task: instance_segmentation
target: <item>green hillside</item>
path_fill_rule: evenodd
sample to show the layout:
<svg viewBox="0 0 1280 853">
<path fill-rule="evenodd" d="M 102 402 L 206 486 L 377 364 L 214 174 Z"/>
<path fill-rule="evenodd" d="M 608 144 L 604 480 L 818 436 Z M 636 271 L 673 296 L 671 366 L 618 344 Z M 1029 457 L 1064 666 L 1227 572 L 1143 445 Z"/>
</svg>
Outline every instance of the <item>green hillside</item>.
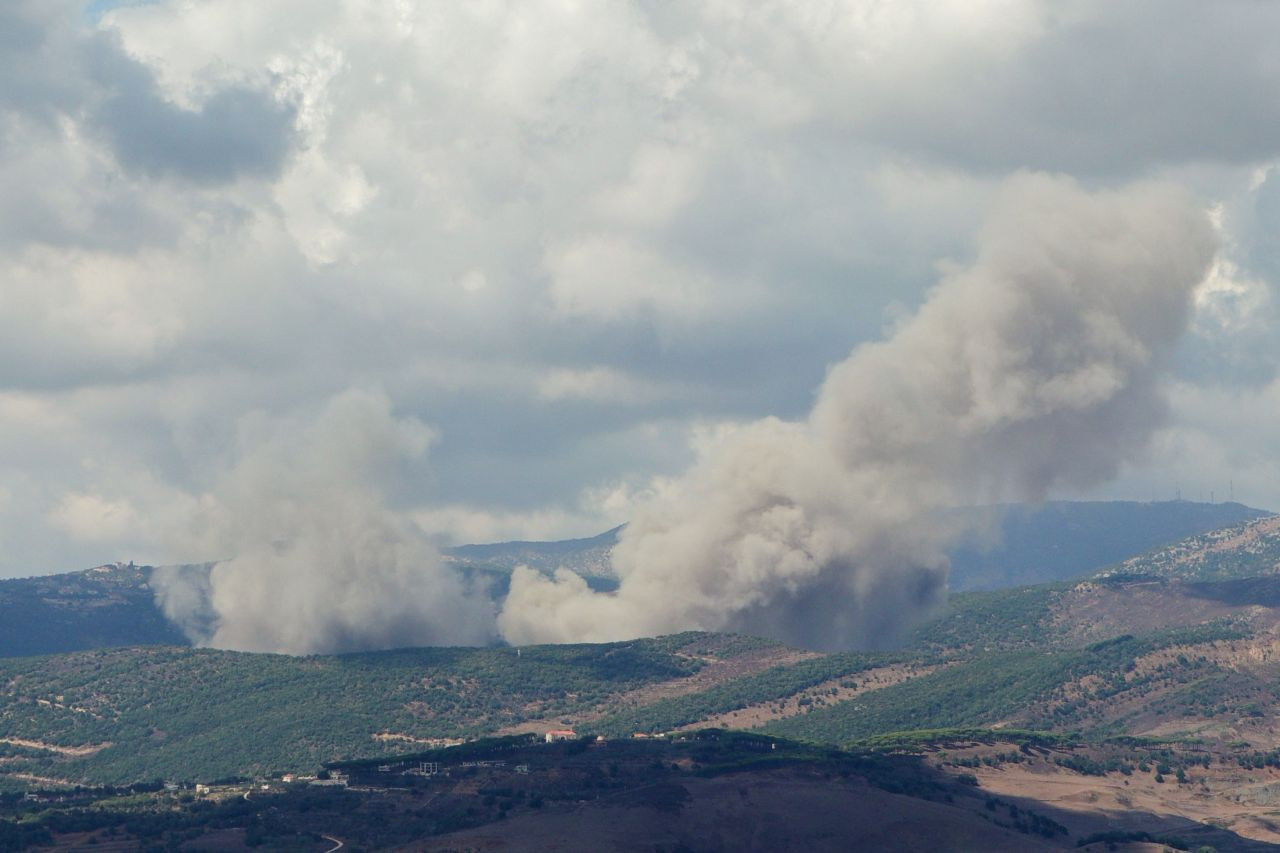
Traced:
<svg viewBox="0 0 1280 853">
<path fill-rule="evenodd" d="M 1010 726 L 1021 729 L 1107 735 L 1124 732 L 1096 707 L 1126 693 L 1140 691 L 1165 674 L 1133 677 L 1128 671 L 1133 661 L 1161 650 L 1248 638 L 1249 630 L 1229 621 L 1161 632 L 1141 638 L 1125 636 L 1081 648 L 1023 650 L 988 653 L 941 668 L 930 674 L 873 692 L 860 699 L 814 710 L 809 714 L 772 723 L 764 728 L 771 733 L 826 743 L 853 744 L 887 732 L 972 727 Z M 1220 667 L 1187 665 L 1197 685 L 1225 671 Z M 1100 685 L 1076 696 L 1071 689 L 1092 679 Z"/>
<path fill-rule="evenodd" d="M 777 821 L 798 809 L 813 811 L 798 826 L 830 810 L 866 809 L 866 825 L 879 826 L 888 802 L 868 794 L 869 787 L 900 798 L 901 819 L 913 824 L 934 804 L 940 837 L 968 825 L 984 850 L 1000 834 L 1005 849 L 1061 849 L 1154 839 L 1173 849 L 1263 850 L 1280 835 L 1268 828 L 1280 771 L 1280 739 L 1272 722 L 1280 709 L 1280 575 L 1215 582 L 1117 574 L 1082 582 L 960 594 L 896 652 L 816 654 L 749 637 L 694 632 L 624 643 L 491 649 L 419 649 L 303 658 L 148 645 L 0 660 L 0 848 L 55 843 L 117 849 L 205 838 L 209 843 L 328 851 L 337 837 L 375 847 L 439 836 L 439 849 L 474 849 L 509 828 L 513 841 L 545 823 L 556 834 L 590 816 L 597 836 L 637 808 L 647 809 L 645 828 L 685 821 L 679 838 L 698 839 L 699 809 L 745 808 L 741 821 L 784 796 Z M 351 790 L 280 782 L 282 772 L 315 773 L 350 773 Z M 164 791 L 160 779 L 225 784 L 209 790 Z M 566 727 L 578 734 L 565 744 L 545 745 L 540 733 Z M 126 792 L 75 786 L 144 784 Z M 33 805 L 19 795 L 33 789 L 49 791 Z M 438 762 L 440 776 L 417 770 L 423 761 Z M 240 780 L 270 775 L 269 787 Z M 836 789 L 844 799 L 822 806 Z"/>
<path fill-rule="evenodd" d="M 598 646 L 552 646 L 515 649 L 422 649 L 308 658 L 164 647 L 140 647 L 0 661 L 0 749 L 8 753 L 4 772 L 50 774 L 78 782 L 105 783 L 172 777 L 201 780 L 285 768 L 313 768 L 326 761 L 417 748 L 428 738 L 474 738 L 529 719 L 558 717 L 591 707 L 614 694 L 654 682 L 687 677 L 705 666 L 703 658 L 676 651 L 696 641 L 698 634 Z M 79 746 L 86 755 L 65 751 Z"/>
<path fill-rule="evenodd" d="M 850 745 L 903 730 L 1010 726 L 1092 738 L 1121 735 L 1204 738 L 1280 749 L 1280 738 L 1265 728 L 1280 706 L 1280 658 L 1273 639 L 1280 630 L 1280 574 L 1203 581 L 1207 566 L 1267 569 L 1278 520 L 1265 519 L 1192 539 L 1130 560 L 1090 580 L 955 595 L 896 652 L 816 654 L 749 637 L 695 633 L 615 644 L 476 649 L 422 649 L 299 658 L 155 645 L 0 659 L 0 788 L 23 789 L 36 779 L 67 784 L 136 782 L 160 778 L 208 779 L 286 769 L 307 770 L 328 761 L 410 752 L 434 743 L 512 732 L 564 728 L 618 738 L 716 726 L 773 733 L 830 745 Z M 79 614 L 89 625 L 110 625 L 145 586 L 145 569 L 123 566 L 44 580 L 39 606 Z"/>
<path fill-rule="evenodd" d="M 1266 652 L 1280 623 L 1280 578 L 1218 584 L 1123 579 L 959 596 L 899 652 L 816 655 L 745 637 L 694 633 L 617 644 L 486 649 L 423 649 L 301 658 L 173 647 L 139 647 L 0 660 L 0 779 L 17 788 L 33 777 L 76 783 L 122 783 L 159 778 L 210 779 L 288 769 L 307 770 L 329 761 L 420 750 L 435 739 L 463 740 L 506 731 L 540 731 L 563 727 L 615 737 L 718 725 L 759 730 L 820 743 L 844 746 L 901 730 L 1006 726 L 1097 737 L 1168 730 L 1174 724 L 1194 736 L 1231 729 L 1230 739 L 1259 737 L 1262 724 L 1280 705 L 1280 666 Z"/>
<path fill-rule="evenodd" d="M 187 637 L 160 612 L 148 583 L 151 568 L 116 564 L 74 573 L 19 579 L 0 580 L 0 656 L 42 654 L 134 644 L 187 644 Z"/>
</svg>

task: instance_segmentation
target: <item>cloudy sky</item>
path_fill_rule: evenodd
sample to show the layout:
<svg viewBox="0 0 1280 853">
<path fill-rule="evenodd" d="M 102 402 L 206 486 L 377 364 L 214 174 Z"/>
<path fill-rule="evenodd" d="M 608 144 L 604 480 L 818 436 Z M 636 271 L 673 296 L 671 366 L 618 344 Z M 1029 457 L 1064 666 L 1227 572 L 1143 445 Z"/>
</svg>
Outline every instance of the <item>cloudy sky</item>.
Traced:
<svg viewBox="0 0 1280 853">
<path fill-rule="evenodd" d="M 1269 3 L 805 0 L 801 2 L 328 2 L 193 0 L 133 4 L 7 0 L 0 16 L 0 577 L 73 570 L 112 560 L 190 561 L 229 556 L 216 529 L 246 482 L 259 494 L 282 482 L 282 503 L 347 482 L 442 543 L 593 534 L 620 522 L 718 430 L 767 415 L 804 416 L 830 365 L 903 324 L 944 272 L 972 261 L 979 228 L 1002 184 L 1023 170 L 1062 174 L 1093 190 L 1156 178 L 1182 185 L 1217 224 L 1221 247 L 1178 355 L 1171 416 L 1142 459 L 1100 490 L 1060 497 L 1227 497 L 1280 510 L 1280 347 L 1272 292 L 1280 262 L 1280 5 Z"/>
</svg>

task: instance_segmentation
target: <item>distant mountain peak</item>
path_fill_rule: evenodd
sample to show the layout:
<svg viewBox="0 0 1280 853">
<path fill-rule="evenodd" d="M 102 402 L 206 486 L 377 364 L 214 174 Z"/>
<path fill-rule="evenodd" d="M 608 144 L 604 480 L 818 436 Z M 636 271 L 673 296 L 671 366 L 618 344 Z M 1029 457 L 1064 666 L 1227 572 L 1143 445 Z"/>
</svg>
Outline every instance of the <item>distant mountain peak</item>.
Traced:
<svg viewBox="0 0 1280 853">
<path fill-rule="evenodd" d="M 615 577 L 609 555 L 618 540 L 618 535 L 625 525 L 621 525 L 592 537 L 553 541 L 515 541 L 495 543 L 462 545 L 444 550 L 443 555 L 447 562 L 508 571 L 520 564 L 548 573 L 562 567 L 568 568 L 585 577 Z"/>
</svg>

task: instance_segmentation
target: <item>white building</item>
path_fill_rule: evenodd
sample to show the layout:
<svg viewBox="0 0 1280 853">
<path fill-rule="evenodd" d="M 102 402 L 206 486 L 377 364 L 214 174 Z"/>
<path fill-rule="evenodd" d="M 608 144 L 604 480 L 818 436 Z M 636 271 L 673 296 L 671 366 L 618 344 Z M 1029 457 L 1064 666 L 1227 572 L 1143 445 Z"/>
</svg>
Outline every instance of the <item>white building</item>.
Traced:
<svg viewBox="0 0 1280 853">
<path fill-rule="evenodd" d="M 573 730 L 565 729 L 563 730 L 554 730 L 548 731 L 545 735 L 545 742 L 549 744 L 559 741 L 573 740 L 577 738 L 577 734 Z"/>
</svg>

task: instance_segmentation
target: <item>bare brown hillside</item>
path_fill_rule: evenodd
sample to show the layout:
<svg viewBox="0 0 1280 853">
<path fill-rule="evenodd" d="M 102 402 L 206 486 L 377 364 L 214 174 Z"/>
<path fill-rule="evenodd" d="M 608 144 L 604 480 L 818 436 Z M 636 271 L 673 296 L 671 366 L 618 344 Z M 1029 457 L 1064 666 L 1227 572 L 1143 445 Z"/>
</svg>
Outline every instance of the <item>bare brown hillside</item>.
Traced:
<svg viewBox="0 0 1280 853">
<path fill-rule="evenodd" d="M 1066 641 L 1084 644 L 1123 634 L 1141 634 L 1181 625 L 1192 625 L 1222 619 L 1239 620 L 1258 630 L 1267 630 L 1280 623 L 1280 576 L 1209 583 L 1179 579 L 1141 576 L 1127 579 L 1118 577 L 1080 583 L 1054 596 L 1050 609 L 1050 627 Z"/>
</svg>

